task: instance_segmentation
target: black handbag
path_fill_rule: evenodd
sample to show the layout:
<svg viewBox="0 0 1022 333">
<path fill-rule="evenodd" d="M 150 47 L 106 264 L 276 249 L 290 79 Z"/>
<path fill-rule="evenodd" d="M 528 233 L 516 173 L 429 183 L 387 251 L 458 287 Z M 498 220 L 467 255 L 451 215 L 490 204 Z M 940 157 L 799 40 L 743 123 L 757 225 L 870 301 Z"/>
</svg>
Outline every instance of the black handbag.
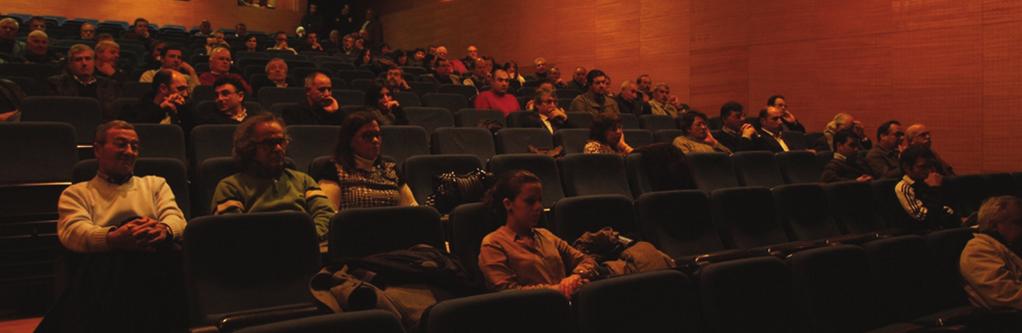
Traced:
<svg viewBox="0 0 1022 333">
<path fill-rule="evenodd" d="M 447 214 L 460 204 L 480 201 L 488 188 L 490 187 L 493 179 L 493 174 L 482 169 L 478 169 L 462 175 L 458 175 L 454 171 L 442 173 L 434 177 L 434 192 L 427 196 L 425 205 L 433 207 L 443 214 Z"/>
</svg>

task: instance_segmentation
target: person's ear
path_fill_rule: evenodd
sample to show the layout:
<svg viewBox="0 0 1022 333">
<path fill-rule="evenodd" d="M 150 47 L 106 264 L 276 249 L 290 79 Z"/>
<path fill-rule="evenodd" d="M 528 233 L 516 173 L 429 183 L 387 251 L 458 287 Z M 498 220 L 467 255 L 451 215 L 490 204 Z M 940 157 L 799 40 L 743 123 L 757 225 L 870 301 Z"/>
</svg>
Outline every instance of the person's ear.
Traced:
<svg viewBox="0 0 1022 333">
<path fill-rule="evenodd" d="M 512 201 L 508 198 L 504 198 L 502 201 L 503 207 L 504 205 L 505 210 L 510 211 L 512 205 Z"/>
</svg>

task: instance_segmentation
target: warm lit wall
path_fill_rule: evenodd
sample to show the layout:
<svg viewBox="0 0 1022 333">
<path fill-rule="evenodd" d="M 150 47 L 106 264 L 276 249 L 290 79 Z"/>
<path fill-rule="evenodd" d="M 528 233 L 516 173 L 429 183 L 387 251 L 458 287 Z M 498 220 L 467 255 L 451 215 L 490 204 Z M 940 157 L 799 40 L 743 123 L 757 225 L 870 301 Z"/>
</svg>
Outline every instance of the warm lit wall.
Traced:
<svg viewBox="0 0 1022 333">
<path fill-rule="evenodd" d="M 275 31 L 280 30 L 293 31 L 300 20 L 299 8 L 304 9 L 305 0 L 277 0 L 277 8 L 272 10 L 237 6 L 237 0 L 194 0 L 188 1 L 168 0 L 5 0 L 0 8 L 5 13 L 11 12 L 44 15 L 64 16 L 70 18 L 92 18 L 102 20 L 118 20 L 131 22 L 138 17 L 144 17 L 151 22 L 161 25 L 166 24 L 174 24 L 183 25 L 190 28 L 197 25 L 204 19 L 209 19 L 215 28 L 233 28 L 236 23 L 243 22 L 253 31 Z"/>
<path fill-rule="evenodd" d="M 936 149 L 962 173 L 1022 170 L 1022 141 L 1014 130 L 1022 125 L 1022 2 L 1012 0 L 822 0 L 550 1 L 395 0 L 371 2 L 382 11 L 386 39 L 399 48 L 437 43 L 448 45 L 453 55 L 461 57 L 467 44 L 476 43 L 484 53 L 525 63 L 539 55 L 559 64 L 566 74 L 576 65 L 606 69 L 616 82 L 650 72 L 656 81 L 669 81 L 675 93 L 695 107 L 713 115 L 726 100 L 738 100 L 754 111 L 761 108 L 769 94 L 786 94 L 790 107 L 812 131 L 820 131 L 836 112 L 850 112 L 859 118 L 873 135 L 878 124 L 892 118 L 906 123 L 923 122 L 932 128 Z"/>
</svg>

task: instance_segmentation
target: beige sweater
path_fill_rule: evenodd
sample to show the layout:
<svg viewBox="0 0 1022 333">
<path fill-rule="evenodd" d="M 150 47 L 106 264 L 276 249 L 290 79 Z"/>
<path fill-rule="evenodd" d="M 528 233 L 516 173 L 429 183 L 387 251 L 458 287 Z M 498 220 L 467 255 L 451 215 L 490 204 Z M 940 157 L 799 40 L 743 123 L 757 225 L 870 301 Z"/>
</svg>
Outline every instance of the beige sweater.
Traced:
<svg viewBox="0 0 1022 333">
<path fill-rule="evenodd" d="M 988 309 L 1009 309 L 1022 310 L 1022 258 L 1020 258 L 1003 244 L 989 235 L 977 233 L 973 239 L 968 242 L 960 257 L 960 271 L 965 283 L 964 289 L 970 300 L 974 305 Z"/>
<path fill-rule="evenodd" d="M 105 252 L 110 250 L 106 238 L 108 232 L 135 217 L 148 216 L 169 226 L 175 238 L 180 238 L 186 226 L 184 215 L 176 203 L 174 194 L 163 178 L 156 176 L 133 177 L 126 183 L 119 185 L 110 183 L 96 176 L 89 181 L 70 185 L 62 194 L 58 203 L 59 218 L 57 226 L 57 232 L 60 242 L 68 249 L 77 252 Z"/>
</svg>

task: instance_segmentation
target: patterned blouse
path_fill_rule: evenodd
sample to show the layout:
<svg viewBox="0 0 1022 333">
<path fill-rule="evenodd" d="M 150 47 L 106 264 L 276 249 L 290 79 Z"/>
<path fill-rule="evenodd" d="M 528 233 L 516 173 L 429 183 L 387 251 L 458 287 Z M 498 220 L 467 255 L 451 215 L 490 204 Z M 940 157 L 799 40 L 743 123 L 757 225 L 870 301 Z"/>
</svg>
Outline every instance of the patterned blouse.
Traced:
<svg viewBox="0 0 1022 333">
<path fill-rule="evenodd" d="M 400 188 L 404 185 L 404 181 L 399 176 L 394 162 L 380 160 L 373 164 L 372 170 L 367 170 L 356 168 L 350 170 L 346 169 L 339 163 L 324 164 L 317 166 L 313 176 L 317 179 L 337 182 L 341 190 L 340 196 L 339 209 L 352 208 L 366 208 L 396 206 L 400 205 Z"/>
<path fill-rule="evenodd" d="M 610 146 L 594 140 L 588 140 L 584 147 L 583 152 L 586 154 L 622 154 Z"/>
</svg>

